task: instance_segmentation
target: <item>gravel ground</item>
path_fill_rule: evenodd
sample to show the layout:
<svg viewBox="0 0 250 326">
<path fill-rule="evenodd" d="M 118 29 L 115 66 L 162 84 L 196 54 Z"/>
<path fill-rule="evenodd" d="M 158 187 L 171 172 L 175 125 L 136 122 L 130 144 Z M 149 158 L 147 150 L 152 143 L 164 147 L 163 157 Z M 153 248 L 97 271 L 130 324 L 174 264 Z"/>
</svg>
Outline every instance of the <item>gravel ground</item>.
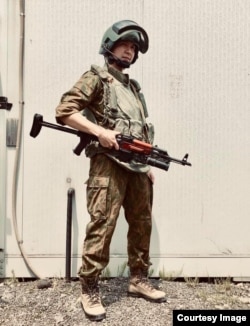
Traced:
<svg viewBox="0 0 250 326">
<path fill-rule="evenodd" d="M 240 309 L 250 309 L 250 283 L 233 283 L 229 280 L 215 280 L 207 282 L 195 279 L 188 279 L 177 281 L 171 281 L 155 279 L 151 279 L 152 283 L 162 289 L 167 293 L 167 302 L 159 304 L 147 302 L 143 299 L 139 299 L 127 297 L 126 293 L 127 287 L 127 278 L 123 277 L 119 278 L 111 278 L 100 282 L 103 302 L 106 307 L 107 317 L 105 320 L 98 322 L 92 322 L 86 319 L 79 300 L 80 292 L 80 285 L 78 281 L 74 280 L 67 282 L 63 279 L 50 279 L 51 286 L 48 288 L 39 289 L 40 281 L 22 281 L 14 279 L 4 280 L 0 285 L 0 325 L 17 326 L 70 325 L 70 326 L 81 325 L 108 325 L 121 326 L 146 325 L 168 326 L 172 325 L 172 312 L 176 309 Z"/>
</svg>

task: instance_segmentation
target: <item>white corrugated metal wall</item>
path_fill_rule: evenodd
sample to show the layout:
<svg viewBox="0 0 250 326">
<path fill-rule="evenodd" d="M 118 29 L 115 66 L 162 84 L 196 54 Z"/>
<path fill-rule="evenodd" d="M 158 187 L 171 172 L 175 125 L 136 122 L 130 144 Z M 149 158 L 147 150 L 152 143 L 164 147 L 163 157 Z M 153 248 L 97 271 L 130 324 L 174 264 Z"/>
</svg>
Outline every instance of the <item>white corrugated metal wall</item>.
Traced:
<svg viewBox="0 0 250 326">
<path fill-rule="evenodd" d="M 192 168 L 172 165 L 168 173 L 155 169 L 154 209 L 151 254 L 155 276 L 164 270 L 166 274 L 180 276 L 220 276 L 249 277 L 250 243 L 248 233 L 250 206 L 248 198 L 250 183 L 250 171 L 248 162 L 250 157 L 249 134 L 249 76 L 250 72 L 249 45 L 249 25 L 250 3 L 246 0 L 167 0 L 162 1 L 142 0 L 133 1 L 99 0 L 72 1 L 62 0 L 26 1 L 25 32 L 25 98 L 22 155 L 18 187 L 18 224 L 24 246 L 31 264 L 44 276 L 65 276 L 65 247 L 67 190 L 72 186 L 76 192 L 76 204 L 73 215 L 72 264 L 72 275 L 76 275 L 81 259 L 81 249 L 86 225 L 88 218 L 85 206 L 85 183 L 88 172 L 88 161 L 83 154 L 80 158 L 73 155 L 71 149 L 79 142 L 76 137 L 44 128 L 36 139 L 30 138 L 29 133 L 34 113 L 42 114 L 45 120 L 54 122 L 54 110 L 62 93 L 71 87 L 78 78 L 94 63 L 102 65 L 103 59 L 98 53 L 101 38 L 106 28 L 115 21 L 128 18 L 136 21 L 147 30 L 150 40 L 149 53 L 140 57 L 135 66 L 131 68 L 130 75 L 141 83 L 147 102 L 151 120 L 156 126 L 156 144 L 168 150 L 172 156 L 180 158 L 189 151 Z M 8 54 L 8 69 L 1 78 L 8 81 L 4 86 L 7 96 L 14 105 L 7 117 L 16 117 L 18 109 L 18 37 L 19 1 L 11 0 L 0 5 L 3 13 L 8 15 L 8 44 L 2 47 Z M 15 149 L 7 147 L 7 200 L 6 217 L 1 216 L 1 225 L 5 225 L 5 275 L 10 276 L 12 272 L 21 277 L 31 276 L 20 255 L 14 234 L 11 209 L 11 190 L 14 155 Z M 113 276 L 126 260 L 126 225 L 122 212 L 111 246 L 111 259 L 109 267 Z"/>
</svg>

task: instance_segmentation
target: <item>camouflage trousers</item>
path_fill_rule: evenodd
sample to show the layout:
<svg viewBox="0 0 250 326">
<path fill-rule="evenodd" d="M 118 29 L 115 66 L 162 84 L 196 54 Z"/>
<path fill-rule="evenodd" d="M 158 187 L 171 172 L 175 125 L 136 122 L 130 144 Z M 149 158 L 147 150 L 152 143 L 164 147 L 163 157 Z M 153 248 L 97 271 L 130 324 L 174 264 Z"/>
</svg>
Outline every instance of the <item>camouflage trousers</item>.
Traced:
<svg viewBox="0 0 250 326">
<path fill-rule="evenodd" d="M 90 215 L 91 219 L 86 228 L 86 235 L 83 246 L 82 263 L 79 273 L 79 277 L 91 277 L 99 275 L 109 262 L 109 250 L 112 237 L 114 231 L 121 207 L 124 208 L 125 217 L 128 224 L 127 242 L 128 264 L 131 270 L 142 269 L 146 270 L 151 265 L 150 261 L 149 252 L 152 223 L 151 215 L 152 211 L 153 190 L 152 183 L 146 173 L 135 173 L 125 169 L 109 158 L 102 154 L 94 156 L 91 160 L 89 178 L 87 184 L 87 208 Z"/>
</svg>

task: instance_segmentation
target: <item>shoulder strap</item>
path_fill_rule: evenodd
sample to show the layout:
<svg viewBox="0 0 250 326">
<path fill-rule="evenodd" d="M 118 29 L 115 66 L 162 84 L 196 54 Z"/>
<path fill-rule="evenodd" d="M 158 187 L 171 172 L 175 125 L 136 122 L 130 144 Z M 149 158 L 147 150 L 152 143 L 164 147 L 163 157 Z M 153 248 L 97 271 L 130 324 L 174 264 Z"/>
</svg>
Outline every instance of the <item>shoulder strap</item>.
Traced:
<svg viewBox="0 0 250 326">
<path fill-rule="evenodd" d="M 98 75 L 101 79 L 101 80 L 110 82 L 112 78 L 110 76 L 107 71 L 100 67 L 96 65 L 91 65 L 91 71 Z"/>
<path fill-rule="evenodd" d="M 110 86 L 113 80 L 112 76 L 104 69 L 96 65 L 91 65 L 91 71 L 99 76 L 103 86 L 103 90 L 104 110 L 104 116 L 101 125 L 107 125 L 108 121 L 109 112 L 112 108 L 116 108 L 117 105 L 116 98 L 114 95 L 114 90 Z"/>
<path fill-rule="evenodd" d="M 135 90 L 139 93 L 141 89 L 141 87 L 138 81 L 134 79 L 130 79 L 131 84 L 134 86 Z"/>
</svg>

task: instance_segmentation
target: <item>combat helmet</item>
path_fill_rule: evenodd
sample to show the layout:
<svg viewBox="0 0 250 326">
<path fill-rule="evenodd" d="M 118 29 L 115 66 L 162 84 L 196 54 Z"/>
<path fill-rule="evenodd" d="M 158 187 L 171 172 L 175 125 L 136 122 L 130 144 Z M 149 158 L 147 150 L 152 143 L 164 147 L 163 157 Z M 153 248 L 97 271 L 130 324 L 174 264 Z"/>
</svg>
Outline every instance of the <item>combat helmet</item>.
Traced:
<svg viewBox="0 0 250 326">
<path fill-rule="evenodd" d="M 116 61 L 125 68 L 128 68 L 130 64 L 127 62 L 122 61 L 117 58 L 113 56 L 112 49 L 116 43 L 116 42 L 121 41 L 129 41 L 133 42 L 136 46 L 136 52 L 133 61 L 130 63 L 134 63 L 137 59 L 139 50 L 143 54 L 147 52 L 149 44 L 148 36 L 145 30 L 141 27 L 135 22 L 131 20 L 123 20 L 115 23 L 105 32 L 103 36 L 99 53 L 103 55 L 108 59 L 109 63 Z"/>
</svg>

